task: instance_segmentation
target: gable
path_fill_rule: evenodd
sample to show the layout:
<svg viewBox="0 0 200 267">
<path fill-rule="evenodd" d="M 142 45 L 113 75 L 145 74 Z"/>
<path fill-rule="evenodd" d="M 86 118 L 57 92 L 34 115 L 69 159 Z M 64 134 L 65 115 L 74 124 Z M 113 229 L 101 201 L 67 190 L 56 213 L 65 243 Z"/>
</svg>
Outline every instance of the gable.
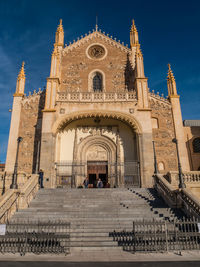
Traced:
<svg viewBox="0 0 200 267">
<path fill-rule="evenodd" d="M 130 87 L 130 77 L 134 78 L 133 72 L 134 72 L 129 61 L 130 49 L 113 40 L 98 32 L 94 32 L 94 33 L 63 49 L 61 67 L 61 86 L 60 91 L 66 91 L 77 92 L 81 91 L 85 92 L 89 90 L 90 92 L 90 83 L 89 79 L 90 75 L 93 71 L 98 70 L 102 73 L 105 79 L 104 91 L 116 92 L 120 92 L 124 90 L 128 87 Z M 132 88 L 133 86 L 133 80 L 132 82 Z"/>
</svg>

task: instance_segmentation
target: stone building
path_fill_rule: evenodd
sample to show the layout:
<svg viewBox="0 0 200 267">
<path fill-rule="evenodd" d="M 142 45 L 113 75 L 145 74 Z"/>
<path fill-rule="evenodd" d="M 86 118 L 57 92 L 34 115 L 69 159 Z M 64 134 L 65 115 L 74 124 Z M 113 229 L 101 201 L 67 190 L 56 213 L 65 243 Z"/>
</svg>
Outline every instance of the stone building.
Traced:
<svg viewBox="0 0 200 267">
<path fill-rule="evenodd" d="M 148 82 L 144 72 L 143 57 L 140 46 L 137 29 L 133 20 L 130 32 L 130 48 L 110 37 L 96 28 L 93 32 L 64 47 L 64 32 L 61 20 L 56 32 L 53 54 L 52 52 L 50 74 L 47 80 L 46 90 L 38 92 L 28 96 L 24 95 L 25 81 L 24 63 L 17 79 L 16 91 L 14 95 L 6 164 L 6 171 L 8 175 L 13 173 L 17 150 L 19 144 L 18 171 L 29 173 L 36 173 L 40 167 L 44 172 L 44 187 L 70 186 L 77 187 L 83 184 L 83 180 L 88 176 L 91 187 L 95 187 L 97 179 L 101 178 L 105 186 L 120 187 L 131 185 L 141 187 L 152 187 L 152 175 L 154 171 L 154 157 L 152 141 L 154 141 L 159 172 L 164 173 L 177 170 L 177 153 L 176 146 L 172 141 L 173 137 L 177 139 L 181 164 L 183 171 L 197 170 L 200 164 L 196 163 L 191 167 L 191 155 L 188 151 L 186 129 L 189 134 L 188 138 L 193 139 L 193 132 L 190 127 L 183 127 L 179 96 L 177 92 L 175 79 L 169 64 L 167 83 L 168 91 L 167 98 L 151 92 L 148 87 Z M 17 145 L 17 139 L 20 135 L 24 140 Z M 196 135 L 199 139 L 200 130 Z M 198 160 L 200 155 L 199 150 L 197 154 Z"/>
</svg>

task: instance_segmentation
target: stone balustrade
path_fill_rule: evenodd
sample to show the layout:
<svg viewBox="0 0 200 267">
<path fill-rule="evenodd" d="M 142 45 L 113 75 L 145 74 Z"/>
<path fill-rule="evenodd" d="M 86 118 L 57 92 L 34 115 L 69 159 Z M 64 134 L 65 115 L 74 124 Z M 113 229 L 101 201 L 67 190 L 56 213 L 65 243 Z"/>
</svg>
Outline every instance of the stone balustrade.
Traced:
<svg viewBox="0 0 200 267">
<path fill-rule="evenodd" d="M 200 182 L 200 171 L 192 171 L 188 172 L 184 172 L 183 175 L 183 179 L 185 183 L 193 183 Z"/>
<path fill-rule="evenodd" d="M 179 199 L 182 203 L 182 208 L 186 214 L 190 215 L 188 216 L 193 216 L 199 219 L 200 219 L 200 203 L 199 199 L 192 194 L 188 189 L 182 189 L 179 194 L 178 197 Z"/>
<path fill-rule="evenodd" d="M 27 181 L 21 189 L 11 189 L 7 190 L 3 196 L 1 196 L 0 201 L 0 221 L 1 223 L 5 223 L 9 221 L 11 217 L 18 209 L 22 209 L 27 207 L 37 192 L 38 190 L 38 175 L 34 174 L 27 180 Z"/>
<path fill-rule="evenodd" d="M 2 223 L 6 223 L 18 208 L 18 200 L 19 194 L 20 194 L 18 190 L 12 189 L 8 189 L 5 194 L 0 198 L 0 222 Z"/>
<path fill-rule="evenodd" d="M 21 209 L 27 208 L 29 204 L 36 194 L 39 188 L 38 179 L 38 175 L 34 174 L 32 174 L 31 178 L 26 182 L 20 191 L 19 206 L 20 210 Z"/>
<path fill-rule="evenodd" d="M 136 96 L 136 92 L 90 92 L 58 92 L 57 97 L 57 101 L 60 102 L 135 102 L 137 101 Z"/>
<path fill-rule="evenodd" d="M 185 188 L 181 189 L 178 189 L 171 185 L 162 175 L 156 174 L 155 176 L 154 174 L 155 187 L 157 191 L 169 206 L 172 207 L 180 208 L 189 216 L 195 217 L 200 220 L 200 202 L 198 198 L 194 195 L 192 194 L 190 189 Z M 192 176 L 188 176 L 191 177 L 188 179 L 193 179 Z M 194 176 L 194 179 L 196 179 L 196 176 Z"/>
<path fill-rule="evenodd" d="M 182 173 L 184 184 L 185 182 L 187 186 L 188 185 L 195 183 L 197 186 L 200 181 L 200 171 L 189 171 L 188 172 L 184 172 Z M 178 173 L 178 171 L 171 171 L 167 173 L 167 179 L 171 185 L 172 184 L 174 186 L 178 186 L 179 182 Z"/>
<path fill-rule="evenodd" d="M 177 198 L 176 193 L 173 186 L 161 175 L 158 174 L 154 176 L 155 185 L 154 183 L 154 185 L 159 195 L 161 195 L 161 196 L 169 206 L 174 208 L 177 207 Z"/>
</svg>

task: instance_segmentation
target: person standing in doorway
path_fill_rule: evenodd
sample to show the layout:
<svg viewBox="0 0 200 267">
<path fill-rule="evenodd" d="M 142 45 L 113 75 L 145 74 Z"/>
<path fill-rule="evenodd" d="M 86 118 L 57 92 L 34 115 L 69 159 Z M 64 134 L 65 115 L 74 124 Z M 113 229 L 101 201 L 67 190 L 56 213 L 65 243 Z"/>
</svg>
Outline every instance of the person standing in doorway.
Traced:
<svg viewBox="0 0 200 267">
<path fill-rule="evenodd" d="M 40 169 L 39 172 L 39 184 L 40 188 L 44 188 L 43 183 L 43 181 L 44 173 L 42 169 Z"/>
<path fill-rule="evenodd" d="M 89 181 L 88 177 L 86 177 L 83 183 L 84 187 L 87 188 L 88 188 L 89 182 Z"/>
<path fill-rule="evenodd" d="M 103 188 L 103 183 L 99 177 L 99 179 L 97 183 L 97 188 Z"/>
</svg>

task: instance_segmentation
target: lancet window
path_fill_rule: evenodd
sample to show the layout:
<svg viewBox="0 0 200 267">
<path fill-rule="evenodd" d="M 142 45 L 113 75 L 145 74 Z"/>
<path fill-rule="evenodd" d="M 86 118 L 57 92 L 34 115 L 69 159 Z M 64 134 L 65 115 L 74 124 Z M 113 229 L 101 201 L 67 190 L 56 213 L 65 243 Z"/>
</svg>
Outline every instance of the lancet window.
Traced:
<svg viewBox="0 0 200 267">
<path fill-rule="evenodd" d="M 101 73 L 97 72 L 96 72 L 93 78 L 93 91 L 95 92 L 102 91 L 103 89 L 103 78 Z"/>
</svg>

